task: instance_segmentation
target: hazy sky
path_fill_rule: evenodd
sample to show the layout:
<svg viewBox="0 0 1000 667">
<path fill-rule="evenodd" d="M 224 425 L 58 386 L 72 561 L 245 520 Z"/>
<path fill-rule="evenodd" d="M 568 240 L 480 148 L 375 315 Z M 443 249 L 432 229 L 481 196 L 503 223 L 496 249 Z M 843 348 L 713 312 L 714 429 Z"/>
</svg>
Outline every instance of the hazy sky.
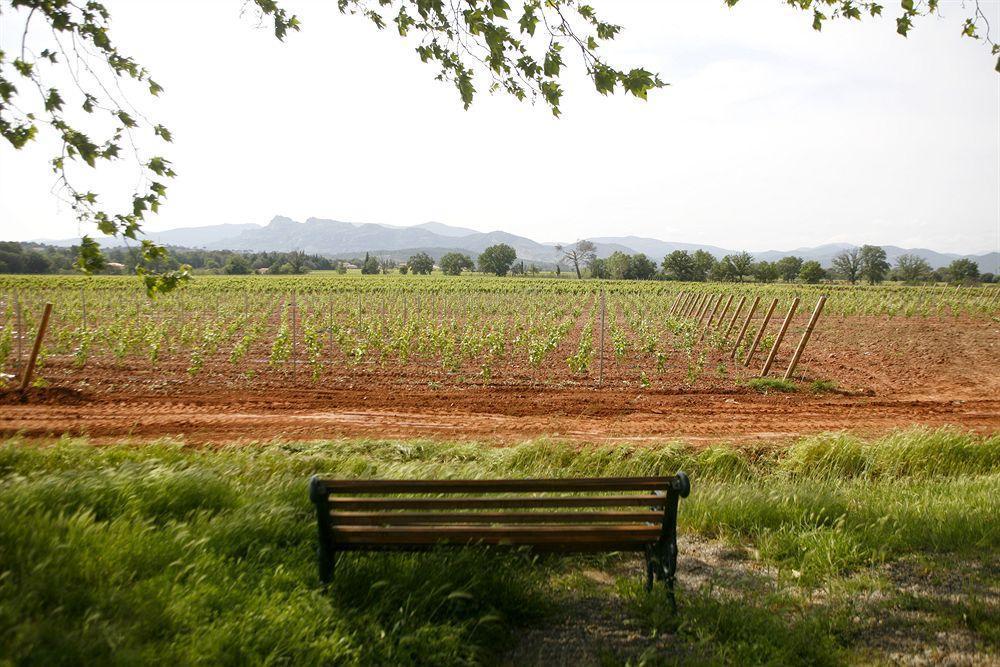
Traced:
<svg viewBox="0 0 1000 667">
<path fill-rule="evenodd" d="M 481 92 L 470 111 L 463 111 L 454 87 L 433 80 L 434 73 L 392 29 L 378 34 L 365 20 L 338 14 L 334 0 L 283 0 L 303 21 L 303 30 L 281 43 L 240 13 L 240 0 L 112 0 L 113 33 L 123 49 L 148 67 L 167 92 L 143 108 L 173 131 L 176 140 L 166 153 L 178 170 L 165 209 L 146 225 L 151 230 L 228 222 L 266 223 L 275 214 L 406 225 L 432 220 L 484 230 L 501 229 L 543 241 L 629 234 L 755 250 L 780 249 L 838 241 L 919 246 L 958 253 L 1000 250 L 1000 78 L 984 45 L 958 36 L 966 12 L 958 2 L 942 2 L 944 18 L 921 19 L 907 40 L 894 34 L 895 3 L 888 3 L 885 20 L 827 24 L 820 34 L 810 29 L 811 17 L 776 0 L 744 0 L 733 10 L 718 0 L 591 0 L 604 17 L 627 27 L 606 55 L 618 64 L 651 68 L 672 86 L 652 93 L 649 101 L 596 95 L 567 48 L 571 74 L 560 120 L 545 109 Z M 6 142 L 0 148 L 0 238 L 72 237 L 80 231 L 70 211 L 50 194 L 49 145 L 38 144 L 16 153 Z M 994 26 L 1000 26 L 1000 1 L 982 2 Z M 13 20 L 0 26 L 9 44 Z"/>
</svg>

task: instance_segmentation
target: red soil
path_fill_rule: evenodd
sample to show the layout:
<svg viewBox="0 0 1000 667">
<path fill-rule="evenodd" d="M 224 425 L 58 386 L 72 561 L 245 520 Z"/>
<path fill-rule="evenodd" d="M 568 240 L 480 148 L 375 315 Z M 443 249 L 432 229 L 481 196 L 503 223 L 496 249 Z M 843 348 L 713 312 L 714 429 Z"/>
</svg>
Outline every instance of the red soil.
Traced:
<svg viewBox="0 0 1000 667">
<path fill-rule="evenodd" d="M 651 361 L 636 354 L 614 363 L 609 341 L 605 356 L 605 385 L 596 387 L 596 365 L 585 377 L 573 376 L 565 368 L 566 342 L 540 372 L 511 365 L 496 370 L 491 385 L 484 385 L 473 368 L 451 374 L 433 364 L 338 366 L 314 383 L 303 365 L 293 375 L 269 369 L 264 361 L 235 368 L 221 359 L 210 361 L 196 379 L 186 375 L 184 360 L 167 360 L 154 369 L 147 364 L 124 365 L 108 360 L 90 361 L 84 370 L 74 369 L 68 359 L 50 359 L 43 373 L 52 386 L 21 397 L 11 391 L 0 396 L 0 433 L 35 435 L 74 433 L 100 438 L 184 436 L 188 442 L 246 441 L 276 438 L 423 437 L 509 442 L 540 436 L 586 441 L 689 439 L 702 441 L 780 439 L 806 433 L 844 429 L 874 434 L 909 425 L 955 425 L 988 433 L 1000 431 L 1000 324 L 989 318 L 832 318 L 821 321 L 797 372 L 799 393 L 760 395 L 738 382 L 758 372 L 762 359 L 755 360 L 750 371 L 729 362 L 727 354 L 709 353 L 700 377 L 689 387 L 685 367 L 676 357 L 664 373 L 657 373 Z M 807 380 L 833 380 L 839 389 L 835 393 L 810 394 Z M 781 376 L 798 336 L 786 340 L 772 374 Z M 249 368 L 260 369 L 252 380 L 242 374 Z M 640 381 L 640 369 L 648 375 L 648 387 Z"/>
</svg>

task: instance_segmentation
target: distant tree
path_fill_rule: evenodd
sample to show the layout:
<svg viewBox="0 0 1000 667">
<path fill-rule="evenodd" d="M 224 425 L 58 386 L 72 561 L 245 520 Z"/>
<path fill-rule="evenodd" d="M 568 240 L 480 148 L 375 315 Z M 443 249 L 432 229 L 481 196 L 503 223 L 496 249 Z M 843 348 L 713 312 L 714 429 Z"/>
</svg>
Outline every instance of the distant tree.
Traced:
<svg viewBox="0 0 1000 667">
<path fill-rule="evenodd" d="M 630 256 L 620 251 L 616 251 L 604 260 L 604 265 L 606 269 L 608 278 L 618 280 L 626 278 L 630 268 Z"/>
<path fill-rule="evenodd" d="M 890 268 L 884 249 L 878 246 L 869 245 L 865 245 L 860 248 L 860 276 L 867 280 L 870 285 L 879 284 L 884 280 Z"/>
<path fill-rule="evenodd" d="M 699 249 L 694 252 L 692 257 L 694 261 L 695 267 L 693 280 L 698 281 L 704 281 L 708 279 L 716 265 L 717 261 L 712 254 L 704 250 Z"/>
<path fill-rule="evenodd" d="M 374 275 L 379 273 L 380 267 L 377 259 L 368 253 L 367 252 L 361 267 L 361 273 L 365 275 Z"/>
<path fill-rule="evenodd" d="M 773 264 L 782 280 L 786 282 L 793 282 L 797 279 L 803 264 L 803 259 L 797 256 L 789 255 L 778 260 Z"/>
<path fill-rule="evenodd" d="M 769 283 L 777 279 L 780 274 L 776 264 L 765 261 L 756 262 L 752 267 L 752 274 L 757 281 L 765 283 Z"/>
<path fill-rule="evenodd" d="M 605 259 L 596 258 L 589 263 L 589 274 L 592 279 L 605 279 L 609 278 Z"/>
<path fill-rule="evenodd" d="M 347 263 L 343 261 L 338 261 L 335 266 L 335 269 L 337 273 L 342 275 L 347 273 L 348 269 L 347 268 Z"/>
<path fill-rule="evenodd" d="M 730 255 L 726 255 L 720 260 L 714 263 L 709 277 L 715 281 L 730 281 L 735 280 L 736 270 L 734 266 Z"/>
<path fill-rule="evenodd" d="M 802 281 L 810 284 L 814 284 L 825 278 L 827 273 L 822 267 L 818 261 L 810 260 L 802 263 L 798 276 Z"/>
<path fill-rule="evenodd" d="M 478 259 L 480 272 L 494 274 L 498 276 L 502 276 L 507 274 L 517 258 L 514 248 L 506 244 L 501 243 L 486 248 Z"/>
<path fill-rule="evenodd" d="M 472 271 L 475 267 L 473 260 L 467 255 L 455 252 L 450 252 L 441 257 L 440 264 L 441 270 L 445 275 L 458 276 L 464 270 Z"/>
<path fill-rule="evenodd" d="M 398 269 L 400 274 L 403 275 L 407 275 L 409 271 L 409 266 L 404 263 L 399 265 Z"/>
<path fill-rule="evenodd" d="M 412 256 L 407 260 L 407 264 L 411 273 L 418 275 L 428 275 L 432 273 L 434 266 L 434 261 L 432 257 L 425 253 L 420 252 Z"/>
<path fill-rule="evenodd" d="M 841 252 L 832 259 L 832 267 L 843 279 L 848 280 L 851 284 L 855 284 L 861 276 L 861 256 L 860 249 L 855 248 Z"/>
<path fill-rule="evenodd" d="M 733 278 L 739 282 L 743 282 L 744 276 L 750 275 L 754 262 L 753 255 L 743 250 L 742 252 L 729 256 L 732 267 L 732 272 Z"/>
<path fill-rule="evenodd" d="M 575 270 L 578 279 L 582 277 L 581 270 L 581 266 L 589 266 L 596 258 L 596 247 L 594 243 L 586 239 L 579 240 L 571 246 L 556 245 L 557 252 L 563 253 L 563 259 L 567 260 Z"/>
<path fill-rule="evenodd" d="M 42 274 L 47 273 L 50 269 L 50 264 L 47 258 L 38 252 L 31 251 L 24 254 L 23 262 L 25 273 L 34 274 Z"/>
<path fill-rule="evenodd" d="M 533 263 L 529 266 L 529 270 L 533 276 L 539 274 L 540 270 L 538 266 Z"/>
<path fill-rule="evenodd" d="M 652 279 L 657 274 L 657 268 L 654 262 L 647 257 L 644 253 L 639 253 L 629 258 L 629 265 L 625 277 L 629 279 L 644 280 Z"/>
<path fill-rule="evenodd" d="M 996 275 L 990 272 L 987 272 L 980 275 L 980 281 L 985 284 L 991 284 L 996 282 Z"/>
<path fill-rule="evenodd" d="M 563 253 L 563 259 L 567 260 L 576 272 L 576 278 L 582 278 L 583 276 L 580 271 L 580 266 L 589 266 L 597 257 L 597 247 L 590 241 L 583 239 L 570 246 L 556 245 L 556 251 Z"/>
<path fill-rule="evenodd" d="M 916 283 L 926 281 L 930 279 L 933 271 L 930 265 L 925 259 L 913 254 L 903 254 L 898 257 L 894 274 L 897 279 L 906 283 Z"/>
<path fill-rule="evenodd" d="M 966 258 L 954 260 L 948 267 L 947 272 L 949 277 L 952 282 L 962 284 L 971 284 L 977 282 L 979 278 L 979 268 L 977 263 L 973 260 Z"/>
<path fill-rule="evenodd" d="M 694 258 L 686 250 L 675 250 L 663 258 L 662 265 L 665 274 L 677 280 L 684 281 L 692 281 L 696 280 L 697 268 Z"/>
<path fill-rule="evenodd" d="M 223 273 L 231 275 L 246 275 L 251 273 L 252 269 L 250 264 L 245 257 L 238 255 L 234 255 L 227 261 L 223 268 Z"/>
<path fill-rule="evenodd" d="M 556 276 L 559 277 L 561 276 L 561 268 L 559 264 L 557 262 L 555 272 L 556 272 Z"/>
</svg>

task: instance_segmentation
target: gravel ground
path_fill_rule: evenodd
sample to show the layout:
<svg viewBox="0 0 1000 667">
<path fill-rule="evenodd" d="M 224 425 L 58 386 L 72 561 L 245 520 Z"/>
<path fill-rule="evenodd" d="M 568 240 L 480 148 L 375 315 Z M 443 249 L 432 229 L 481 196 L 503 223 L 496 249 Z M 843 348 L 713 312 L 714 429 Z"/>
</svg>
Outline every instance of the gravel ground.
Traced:
<svg viewBox="0 0 1000 667">
<path fill-rule="evenodd" d="M 940 665 L 1000 665 L 996 643 L 982 636 L 996 637 L 996 630 L 987 630 L 1000 615 L 1000 559 L 990 554 L 982 561 L 940 560 L 937 565 L 922 557 L 903 558 L 863 574 L 874 582 L 855 595 L 855 657 L 860 664 Z M 556 584 L 556 614 L 544 625 L 524 630 L 501 662 L 505 665 L 571 665 L 577 667 L 638 662 L 642 654 L 654 654 L 661 660 L 684 662 L 686 658 L 694 658 L 691 647 L 672 635 L 654 636 L 632 619 L 614 584 L 617 577 L 644 577 L 644 565 L 641 557 L 610 559 L 606 567 L 585 569 Z M 719 595 L 745 596 L 780 590 L 778 572 L 757 562 L 752 551 L 715 541 L 690 536 L 681 540 L 678 578 L 680 589 L 694 590 L 710 585 Z M 814 605 L 829 601 L 825 591 L 800 591 Z"/>
</svg>

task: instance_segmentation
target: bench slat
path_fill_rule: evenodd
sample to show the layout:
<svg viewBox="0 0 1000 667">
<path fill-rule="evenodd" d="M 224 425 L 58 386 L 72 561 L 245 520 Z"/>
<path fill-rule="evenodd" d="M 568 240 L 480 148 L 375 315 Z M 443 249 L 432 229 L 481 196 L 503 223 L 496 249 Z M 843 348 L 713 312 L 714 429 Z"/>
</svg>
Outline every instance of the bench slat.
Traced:
<svg viewBox="0 0 1000 667">
<path fill-rule="evenodd" d="M 554 492 L 561 492 L 667 490 L 674 481 L 675 477 L 614 477 L 608 478 L 507 479 L 503 480 L 478 479 L 466 480 L 369 480 L 347 479 L 324 479 L 319 481 L 332 493 L 459 493 Z"/>
<path fill-rule="evenodd" d="M 557 508 L 626 507 L 638 507 L 663 508 L 667 499 L 663 496 L 651 495 L 631 495 L 629 496 L 537 496 L 491 497 L 427 498 L 387 498 L 329 497 L 328 502 L 331 509 L 344 511 L 357 510 L 420 510 L 531 508 Z"/>
<path fill-rule="evenodd" d="M 617 512 L 613 511 L 599 512 L 578 511 L 574 512 L 394 512 L 331 512 L 330 517 L 334 525 L 369 525 L 373 526 L 392 525 L 439 524 L 468 524 L 573 523 L 662 523 L 663 511 L 633 512 Z"/>
<path fill-rule="evenodd" d="M 431 530 L 428 526 L 382 527 L 368 526 L 336 526 L 332 527 L 332 539 L 339 549 L 341 544 L 356 545 L 429 545 L 443 543 L 526 546 L 548 544 L 559 544 L 568 546 L 576 543 L 593 544 L 605 543 L 624 544 L 650 544 L 657 541 L 662 535 L 661 527 L 644 525 L 622 526 L 509 526 L 501 527 L 433 526 Z"/>
</svg>

